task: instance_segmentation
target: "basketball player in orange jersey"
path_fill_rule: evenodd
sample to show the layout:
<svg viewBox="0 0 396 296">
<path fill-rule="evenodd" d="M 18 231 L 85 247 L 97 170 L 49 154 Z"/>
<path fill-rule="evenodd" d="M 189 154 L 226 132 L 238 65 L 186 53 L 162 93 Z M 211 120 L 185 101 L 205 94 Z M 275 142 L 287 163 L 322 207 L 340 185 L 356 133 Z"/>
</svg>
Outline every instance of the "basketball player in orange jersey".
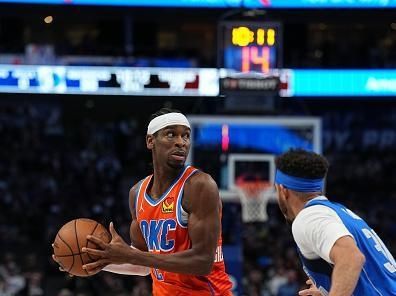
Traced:
<svg viewBox="0 0 396 296">
<path fill-rule="evenodd" d="M 110 231 L 113 239 L 109 244 L 93 236 L 87 238 L 97 244 L 99 249 L 82 248 L 82 251 L 100 257 L 97 261 L 83 266 L 92 275 L 102 269 L 111 272 L 133 274 L 136 268 L 135 274 L 142 274 L 141 267 L 150 267 L 153 281 L 153 296 L 163 296 L 188 295 L 192 296 L 219 295 L 231 295 L 231 283 L 225 271 L 222 250 L 221 227 L 221 214 L 222 206 L 216 183 L 209 175 L 191 166 L 184 166 L 190 147 L 190 125 L 184 114 L 168 109 L 162 109 L 153 115 L 147 131 L 146 141 L 147 147 L 152 153 L 154 173 L 134 185 L 130 191 L 129 197 L 132 220 L 130 231 L 132 249 L 117 233 L 110 222 Z"/>
</svg>

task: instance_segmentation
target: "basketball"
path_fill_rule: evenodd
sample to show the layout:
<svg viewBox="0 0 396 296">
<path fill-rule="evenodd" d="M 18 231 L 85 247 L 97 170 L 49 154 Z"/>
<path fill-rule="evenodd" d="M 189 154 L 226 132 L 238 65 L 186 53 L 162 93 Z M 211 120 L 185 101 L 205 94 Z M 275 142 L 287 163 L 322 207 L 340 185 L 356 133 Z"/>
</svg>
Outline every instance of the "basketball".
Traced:
<svg viewBox="0 0 396 296">
<path fill-rule="evenodd" d="M 80 218 L 71 221 L 62 226 L 62 227 L 58 232 L 53 243 L 54 253 L 60 266 L 67 272 L 73 275 L 82 277 L 92 275 L 82 268 L 83 265 L 93 262 L 97 260 L 94 256 L 80 251 L 84 247 L 92 248 L 94 249 L 98 247 L 93 243 L 86 239 L 87 235 L 92 235 L 101 239 L 106 242 L 110 242 L 111 236 L 108 230 L 101 224 L 91 219 Z"/>
</svg>

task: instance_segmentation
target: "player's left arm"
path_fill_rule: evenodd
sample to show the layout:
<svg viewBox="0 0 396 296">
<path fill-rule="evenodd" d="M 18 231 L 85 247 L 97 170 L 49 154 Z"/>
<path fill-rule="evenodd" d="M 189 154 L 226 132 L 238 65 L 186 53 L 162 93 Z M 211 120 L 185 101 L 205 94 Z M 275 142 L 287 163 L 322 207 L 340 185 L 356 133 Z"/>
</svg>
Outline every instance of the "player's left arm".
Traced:
<svg viewBox="0 0 396 296">
<path fill-rule="evenodd" d="M 183 204 L 184 208 L 189 212 L 188 227 L 189 235 L 192 242 L 192 251 L 197 264 L 197 273 L 207 274 L 212 270 L 217 246 L 221 231 L 221 202 L 217 185 L 210 175 L 200 172 L 191 177 L 185 188 L 185 201 Z"/>
<path fill-rule="evenodd" d="M 330 258 L 334 263 L 331 288 L 329 292 L 329 296 L 344 295 L 352 295 L 357 283 L 365 261 L 365 257 L 358 248 L 353 238 L 349 236 L 343 236 L 337 240 L 331 249 L 330 254 Z"/>
<path fill-rule="evenodd" d="M 220 220 L 220 214 L 221 206 L 218 189 L 214 180 L 208 175 L 199 171 L 186 182 L 184 189 L 183 205 L 186 206 L 185 210 L 189 212 L 188 226 L 188 230 L 192 246 L 187 250 L 170 254 L 158 254 L 146 252 L 135 249 L 127 248 L 125 244 L 111 226 L 110 229 L 114 242 L 107 244 L 97 238 L 90 236 L 89 239 L 98 245 L 100 250 L 84 248 L 85 251 L 102 259 L 86 265 L 87 271 L 94 271 L 102 265 L 113 264 L 122 264 L 126 263 L 150 267 L 172 272 L 178 273 L 200 275 L 206 275 L 211 272 L 214 261 L 217 243 L 219 238 L 221 225 Z"/>
</svg>

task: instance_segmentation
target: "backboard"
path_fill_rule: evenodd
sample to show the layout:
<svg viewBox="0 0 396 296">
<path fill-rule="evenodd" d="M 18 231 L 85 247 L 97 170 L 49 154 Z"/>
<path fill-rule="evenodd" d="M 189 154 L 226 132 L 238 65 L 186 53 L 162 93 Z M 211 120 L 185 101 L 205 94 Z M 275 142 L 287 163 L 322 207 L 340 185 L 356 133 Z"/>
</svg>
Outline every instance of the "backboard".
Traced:
<svg viewBox="0 0 396 296">
<path fill-rule="evenodd" d="M 209 173 L 218 182 L 218 186 L 222 191 L 222 196 L 230 195 L 237 179 L 244 170 L 255 165 L 255 171 L 265 175 L 272 182 L 275 169 L 273 161 L 276 156 L 292 148 L 301 148 L 321 153 L 322 148 L 321 139 L 321 119 L 314 117 L 282 117 L 212 116 L 188 116 L 192 130 L 192 144 L 189 156 L 188 162 Z"/>
</svg>

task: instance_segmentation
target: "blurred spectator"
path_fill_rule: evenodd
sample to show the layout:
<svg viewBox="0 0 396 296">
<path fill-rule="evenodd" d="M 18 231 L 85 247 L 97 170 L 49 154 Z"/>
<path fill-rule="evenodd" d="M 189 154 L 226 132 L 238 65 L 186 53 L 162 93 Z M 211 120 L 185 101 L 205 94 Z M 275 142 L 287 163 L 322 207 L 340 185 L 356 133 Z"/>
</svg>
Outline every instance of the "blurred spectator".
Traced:
<svg viewBox="0 0 396 296">
<path fill-rule="evenodd" d="M 287 278 L 287 282 L 281 285 L 278 290 L 276 295 L 279 296 L 293 296 L 297 295 L 299 290 L 299 286 L 300 286 L 298 282 L 297 272 L 294 270 L 288 270 L 286 273 Z"/>
</svg>

